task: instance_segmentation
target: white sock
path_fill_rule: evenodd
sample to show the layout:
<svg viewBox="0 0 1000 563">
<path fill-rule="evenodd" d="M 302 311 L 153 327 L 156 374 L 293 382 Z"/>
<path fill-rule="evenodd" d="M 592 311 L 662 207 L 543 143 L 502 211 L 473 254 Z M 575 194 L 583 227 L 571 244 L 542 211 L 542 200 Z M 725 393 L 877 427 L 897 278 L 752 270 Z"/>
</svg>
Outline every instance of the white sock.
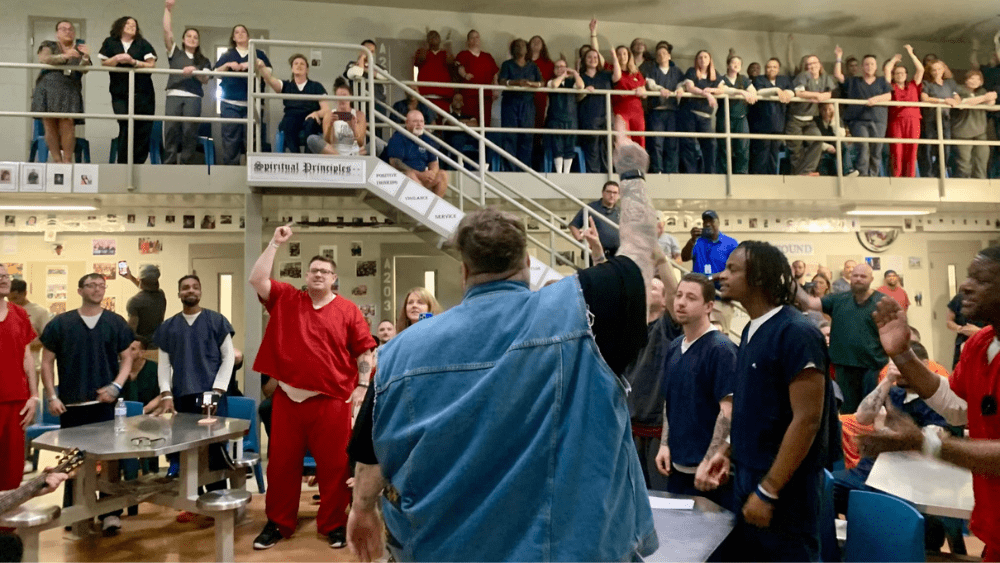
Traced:
<svg viewBox="0 0 1000 563">
<path fill-rule="evenodd" d="M 563 163 L 563 158 L 561 157 L 556 157 L 552 160 L 554 160 L 554 172 L 557 173 L 561 172 Z"/>
<path fill-rule="evenodd" d="M 573 158 L 567 158 L 563 160 L 562 173 L 571 173 L 572 169 L 573 162 Z"/>
</svg>

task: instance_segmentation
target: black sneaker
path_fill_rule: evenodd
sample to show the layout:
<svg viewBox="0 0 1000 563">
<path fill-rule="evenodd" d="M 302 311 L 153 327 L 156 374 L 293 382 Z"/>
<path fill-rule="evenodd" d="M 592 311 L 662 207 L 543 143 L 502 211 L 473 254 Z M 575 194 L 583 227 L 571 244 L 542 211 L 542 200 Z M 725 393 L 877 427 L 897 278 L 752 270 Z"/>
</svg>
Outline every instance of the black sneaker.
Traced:
<svg viewBox="0 0 1000 563">
<path fill-rule="evenodd" d="M 344 548 L 346 545 L 346 528 L 343 526 L 337 528 L 328 534 L 328 538 L 330 547 L 336 549 Z"/>
<path fill-rule="evenodd" d="M 269 520 L 260 534 L 254 539 L 253 548 L 256 550 L 265 550 L 274 546 L 277 542 L 283 538 L 275 522 Z"/>
</svg>

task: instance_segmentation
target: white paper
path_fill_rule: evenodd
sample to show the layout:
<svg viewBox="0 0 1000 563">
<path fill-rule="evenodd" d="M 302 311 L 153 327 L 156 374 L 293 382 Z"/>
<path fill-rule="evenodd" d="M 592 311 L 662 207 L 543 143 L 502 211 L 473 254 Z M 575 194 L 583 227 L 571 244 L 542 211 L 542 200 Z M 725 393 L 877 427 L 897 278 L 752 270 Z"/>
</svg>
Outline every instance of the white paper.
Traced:
<svg viewBox="0 0 1000 563">
<path fill-rule="evenodd" d="M 658 509 L 683 510 L 690 510 L 694 508 L 695 501 L 692 499 L 680 499 L 656 497 L 650 496 L 649 498 L 651 509 Z"/>
<path fill-rule="evenodd" d="M 462 211 L 445 200 L 437 197 L 433 209 L 429 215 L 429 220 L 449 234 L 455 231 L 464 215 Z"/>
<path fill-rule="evenodd" d="M 45 190 L 50 193 L 69 193 L 72 191 L 73 171 L 73 164 L 61 163 L 53 163 L 47 165 Z"/>
<path fill-rule="evenodd" d="M 20 167 L 20 171 L 21 175 L 19 188 L 21 192 L 45 192 L 46 170 L 46 164 L 34 163 L 23 163 Z"/>
<path fill-rule="evenodd" d="M 77 193 L 97 193 L 99 182 L 99 168 L 97 164 L 76 164 L 74 168 L 73 179 L 73 191 Z"/>
<path fill-rule="evenodd" d="M 411 180 L 406 182 L 405 186 L 400 197 L 400 203 L 405 206 L 411 209 L 421 216 L 426 214 L 432 202 L 437 196 L 430 191 L 414 181 Z"/>
<path fill-rule="evenodd" d="M 387 193 L 392 197 L 396 197 L 400 188 L 408 178 L 404 175 L 384 162 L 379 162 L 369 178 L 369 183 Z"/>
<path fill-rule="evenodd" d="M 14 192 L 18 191 L 20 164 L 17 162 L 0 162 L 0 192 Z"/>
</svg>

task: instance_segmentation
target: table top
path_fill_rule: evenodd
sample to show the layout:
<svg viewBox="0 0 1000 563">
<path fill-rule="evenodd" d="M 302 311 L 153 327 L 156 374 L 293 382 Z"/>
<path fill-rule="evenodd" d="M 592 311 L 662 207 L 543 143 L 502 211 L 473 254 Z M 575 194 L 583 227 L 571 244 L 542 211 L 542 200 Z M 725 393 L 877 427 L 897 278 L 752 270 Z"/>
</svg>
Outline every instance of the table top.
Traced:
<svg viewBox="0 0 1000 563">
<path fill-rule="evenodd" d="M 970 517 L 974 502 L 971 472 L 966 469 L 916 453 L 900 452 L 889 452 L 879 455 L 866 482 L 868 486 L 901 498 L 910 502 L 922 513 L 932 515 L 965 519 Z"/>
<path fill-rule="evenodd" d="M 126 431 L 117 434 L 114 429 L 114 420 L 46 432 L 32 442 L 37 448 L 60 451 L 76 447 L 85 452 L 90 459 L 106 460 L 153 457 L 192 449 L 207 444 L 236 439 L 247 434 L 250 422 L 244 419 L 219 417 L 211 424 L 198 424 L 204 415 L 178 413 L 168 416 L 143 415 L 126 418 Z M 134 438 L 146 438 L 142 444 L 136 444 Z"/>
<path fill-rule="evenodd" d="M 659 538 L 659 549 L 644 560 L 648 561 L 704 562 L 729 534 L 734 527 L 735 519 L 734 514 L 706 498 L 674 494 L 658 491 L 649 491 L 649 495 L 663 498 L 682 499 L 693 499 L 695 504 L 693 509 L 653 509 L 654 524 Z"/>
</svg>

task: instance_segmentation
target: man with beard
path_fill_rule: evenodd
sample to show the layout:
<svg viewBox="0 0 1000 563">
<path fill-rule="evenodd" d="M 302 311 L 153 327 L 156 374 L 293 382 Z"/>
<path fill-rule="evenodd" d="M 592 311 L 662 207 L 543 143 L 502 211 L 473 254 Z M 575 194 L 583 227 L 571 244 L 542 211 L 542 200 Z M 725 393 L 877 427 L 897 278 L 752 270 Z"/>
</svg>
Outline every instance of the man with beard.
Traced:
<svg viewBox="0 0 1000 563">
<path fill-rule="evenodd" d="M 78 281 L 78 293 L 83 300 L 80 308 L 55 316 L 46 326 L 40 339 L 43 346 L 41 374 L 48 399 L 47 407 L 52 416 L 59 416 L 61 429 L 114 420 L 114 405 L 131 371 L 132 357 L 128 350 L 135 338 L 125 319 L 100 307 L 108 286 L 103 275 L 92 273 L 84 276 Z M 121 529 L 120 515 L 121 509 L 101 516 L 104 535 L 116 535 Z M 64 508 L 72 505 L 74 483 L 70 480 L 64 488 Z M 105 469 L 114 481 L 118 474 L 118 462 L 110 461 Z M 55 386 L 55 365 L 58 361 L 59 373 L 58 395 Z"/>
<path fill-rule="evenodd" d="M 408 177 L 433 192 L 440 197 L 444 196 L 447 189 L 447 174 L 440 168 L 437 156 L 421 145 L 402 134 L 397 132 L 392 136 L 385 149 L 384 157 L 388 159 L 391 166 L 402 172 Z M 436 142 L 424 131 L 425 121 L 424 115 L 418 110 L 412 110 L 407 113 L 405 126 L 407 131 L 432 147 Z"/>
<path fill-rule="evenodd" d="M 178 296 L 183 304 L 183 311 L 166 320 L 156 331 L 153 339 L 160 350 L 157 376 L 160 392 L 160 402 L 155 410 L 156 414 L 179 412 L 199 414 L 203 411 L 203 397 L 206 392 L 214 392 L 218 415 L 227 416 L 227 406 L 224 395 L 233 372 L 235 357 L 232 341 L 234 330 L 229 321 L 220 313 L 200 307 L 201 291 L 200 278 L 190 273 L 180 278 Z M 210 450 L 210 469 L 224 469 L 225 461 L 218 445 Z M 172 454 L 168 476 L 175 476 L 179 470 L 179 455 Z M 226 487 L 224 480 L 205 486 L 210 491 Z"/>
<path fill-rule="evenodd" d="M 985 322 L 987 326 L 968 339 L 954 373 L 947 380 L 933 373 L 919 359 L 910 346 L 911 333 L 905 313 L 894 299 L 881 299 L 874 315 L 885 352 L 899 369 L 897 385 L 915 393 L 952 425 L 968 425 L 969 439 L 956 438 L 933 429 L 922 431 L 911 421 L 891 413 L 887 420 L 888 431 L 858 437 L 862 455 L 875 456 L 884 451 L 914 450 L 972 470 L 975 502 L 970 523 L 970 530 L 986 544 L 982 556 L 984 561 L 1000 562 L 1000 416 L 998 412 L 998 390 L 1000 386 L 1000 368 L 995 360 L 1000 348 L 997 337 L 997 327 L 1000 322 L 1000 247 L 994 246 L 980 251 L 968 268 L 967 278 L 960 287 L 962 299 L 961 312 L 968 320 Z"/>
</svg>

